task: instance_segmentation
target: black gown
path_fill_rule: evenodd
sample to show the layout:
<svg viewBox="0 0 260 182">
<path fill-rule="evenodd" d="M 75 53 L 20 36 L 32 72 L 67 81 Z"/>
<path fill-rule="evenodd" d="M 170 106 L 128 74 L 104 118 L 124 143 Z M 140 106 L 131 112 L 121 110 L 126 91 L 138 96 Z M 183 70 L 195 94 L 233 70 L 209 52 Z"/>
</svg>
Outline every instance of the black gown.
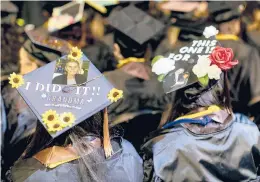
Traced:
<svg viewBox="0 0 260 182">
<path fill-rule="evenodd" d="M 243 113 L 247 115 L 255 117 L 255 121 L 259 126 L 259 116 L 260 104 L 259 106 L 260 100 L 260 58 L 258 50 L 245 43 L 241 40 L 236 41 L 234 40 L 220 40 L 221 45 L 224 47 L 228 47 L 233 49 L 234 55 L 239 62 L 240 63 L 228 71 L 228 76 L 230 83 L 230 88 L 232 100 L 232 105 L 234 112 L 238 112 Z"/>
</svg>

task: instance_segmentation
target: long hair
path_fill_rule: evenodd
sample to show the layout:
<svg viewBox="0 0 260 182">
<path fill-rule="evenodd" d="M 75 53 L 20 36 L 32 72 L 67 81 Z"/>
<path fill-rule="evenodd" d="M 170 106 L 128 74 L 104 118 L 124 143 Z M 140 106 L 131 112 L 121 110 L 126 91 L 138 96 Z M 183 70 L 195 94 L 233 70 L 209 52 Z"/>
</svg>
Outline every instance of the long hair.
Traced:
<svg viewBox="0 0 260 182">
<path fill-rule="evenodd" d="M 31 157 L 42 150 L 49 147 L 56 146 L 66 146 L 73 143 L 72 142 L 70 138 L 70 135 L 78 135 L 82 136 L 82 132 L 80 133 L 78 132 L 80 127 L 83 132 L 84 130 L 84 134 L 89 134 L 94 135 L 100 137 L 102 137 L 102 120 L 103 120 L 101 112 L 100 112 L 82 122 L 76 127 L 74 127 L 66 132 L 65 132 L 59 136 L 53 139 L 48 133 L 41 123 L 39 122 L 38 122 L 35 133 L 34 134 L 30 142 L 25 151 L 23 158 L 29 158 Z"/>
<path fill-rule="evenodd" d="M 201 107 L 207 107 L 214 104 L 218 105 L 222 107 L 230 113 L 232 112 L 229 89 L 228 83 L 227 72 L 224 72 L 221 77 L 221 79 L 217 81 L 215 80 L 210 80 L 209 85 L 205 88 L 201 86 L 198 82 L 179 90 L 175 93 L 173 101 L 172 106 L 169 110 L 164 113 L 167 114 L 162 121 L 161 120 L 160 126 L 162 126 L 167 122 L 175 120 L 175 119 L 192 111 Z M 166 116 L 169 119 L 165 119 Z"/>
<path fill-rule="evenodd" d="M 65 147 L 71 144 L 79 156 L 78 162 L 79 166 L 78 165 L 79 174 L 81 181 L 85 182 L 90 181 L 100 182 L 102 177 L 100 175 L 100 170 L 96 169 L 94 163 L 98 163 L 105 159 L 104 151 L 102 147 L 97 149 L 85 138 L 88 137 L 99 138 L 101 141 L 103 137 L 103 121 L 104 117 L 101 110 L 100 112 L 92 116 L 66 132 L 54 139 L 48 134 L 46 130 L 42 125 L 42 124 L 38 122 L 37 128 L 35 133 L 23 156 L 23 159 L 30 158 L 42 150 L 54 146 L 61 146 Z M 121 137 L 123 133 L 122 127 L 117 126 L 110 129 L 111 138 L 117 137 Z"/>
</svg>

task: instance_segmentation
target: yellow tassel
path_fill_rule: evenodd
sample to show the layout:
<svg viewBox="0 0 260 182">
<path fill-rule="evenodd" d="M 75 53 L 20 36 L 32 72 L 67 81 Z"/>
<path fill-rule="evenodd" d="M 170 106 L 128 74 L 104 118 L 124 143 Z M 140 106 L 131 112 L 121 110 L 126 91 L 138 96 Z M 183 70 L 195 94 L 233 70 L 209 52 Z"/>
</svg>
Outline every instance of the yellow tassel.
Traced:
<svg viewBox="0 0 260 182">
<path fill-rule="evenodd" d="M 110 141 L 109 130 L 108 119 L 108 115 L 107 108 L 104 109 L 104 114 L 103 129 L 103 141 L 105 154 L 106 158 L 107 158 L 111 156 L 112 156 L 113 152 L 112 146 Z"/>
</svg>

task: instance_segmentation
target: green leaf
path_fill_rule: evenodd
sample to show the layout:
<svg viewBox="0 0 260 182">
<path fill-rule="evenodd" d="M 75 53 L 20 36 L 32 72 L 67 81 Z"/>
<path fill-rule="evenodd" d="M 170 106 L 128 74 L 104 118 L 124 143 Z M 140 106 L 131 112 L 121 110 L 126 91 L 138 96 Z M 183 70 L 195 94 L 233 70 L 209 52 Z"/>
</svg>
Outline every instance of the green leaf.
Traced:
<svg viewBox="0 0 260 182">
<path fill-rule="evenodd" d="M 158 76 L 158 81 L 161 82 L 162 82 L 165 76 L 166 75 L 162 74 Z"/>
<path fill-rule="evenodd" d="M 155 56 L 152 61 L 151 63 L 152 67 L 159 59 L 164 58 L 164 56 L 158 55 L 159 56 Z"/>
<path fill-rule="evenodd" d="M 207 86 L 209 82 L 209 78 L 208 75 L 206 75 L 203 77 L 198 78 L 199 81 L 202 86 L 205 87 Z"/>
</svg>

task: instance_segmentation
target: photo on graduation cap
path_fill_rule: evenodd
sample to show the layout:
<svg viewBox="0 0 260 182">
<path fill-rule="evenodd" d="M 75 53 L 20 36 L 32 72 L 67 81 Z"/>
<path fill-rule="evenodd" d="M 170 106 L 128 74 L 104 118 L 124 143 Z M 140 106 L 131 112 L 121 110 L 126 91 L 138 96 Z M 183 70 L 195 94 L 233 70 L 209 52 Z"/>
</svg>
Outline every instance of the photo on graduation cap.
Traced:
<svg viewBox="0 0 260 182">
<path fill-rule="evenodd" d="M 53 9 L 52 17 L 48 20 L 47 27 L 49 28 L 47 28 L 49 32 L 54 32 L 58 30 L 62 29 L 68 26 L 76 23 L 80 21 L 83 16 L 84 7 L 84 3 L 82 2 L 71 2 L 69 3 L 64 5 L 64 6 L 56 8 Z"/>
<path fill-rule="evenodd" d="M 56 62 L 55 69 L 53 75 L 52 85 L 53 84 L 72 85 L 83 85 L 86 83 L 88 75 L 89 63 L 90 62 L 86 59 L 82 58 L 82 52 L 76 46 L 74 49 L 73 47 L 69 55 L 61 58 Z"/>
</svg>

